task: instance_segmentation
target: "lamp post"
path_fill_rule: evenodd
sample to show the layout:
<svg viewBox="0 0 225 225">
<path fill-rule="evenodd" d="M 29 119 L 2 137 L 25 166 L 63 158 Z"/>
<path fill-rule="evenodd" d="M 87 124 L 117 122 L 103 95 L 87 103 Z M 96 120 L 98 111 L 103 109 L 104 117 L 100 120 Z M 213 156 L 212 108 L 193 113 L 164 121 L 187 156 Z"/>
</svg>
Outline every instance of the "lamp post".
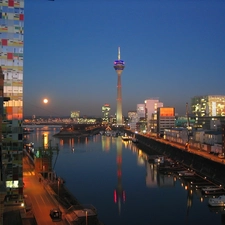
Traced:
<svg viewBox="0 0 225 225">
<path fill-rule="evenodd" d="M 58 176 L 58 210 L 59 208 L 59 188 L 60 182 L 60 178 Z"/>
<path fill-rule="evenodd" d="M 85 214 L 86 212 L 86 225 L 88 225 L 88 213 L 87 208 Z"/>
</svg>

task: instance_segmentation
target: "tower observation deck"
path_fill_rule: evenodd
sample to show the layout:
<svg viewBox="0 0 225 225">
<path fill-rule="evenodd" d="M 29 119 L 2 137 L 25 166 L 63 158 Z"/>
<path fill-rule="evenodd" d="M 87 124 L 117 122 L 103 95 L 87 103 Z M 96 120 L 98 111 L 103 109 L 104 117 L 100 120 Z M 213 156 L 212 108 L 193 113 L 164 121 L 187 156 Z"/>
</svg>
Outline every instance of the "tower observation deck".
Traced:
<svg viewBox="0 0 225 225">
<path fill-rule="evenodd" d="M 123 71 L 125 67 L 125 63 L 124 61 L 120 59 L 120 47 L 118 47 L 118 59 L 114 61 L 114 68 L 116 71 L 118 77 L 117 82 L 117 114 L 116 112 L 117 125 L 121 125 L 123 124 L 122 117 L 122 94 L 121 77 L 122 71 Z"/>
</svg>

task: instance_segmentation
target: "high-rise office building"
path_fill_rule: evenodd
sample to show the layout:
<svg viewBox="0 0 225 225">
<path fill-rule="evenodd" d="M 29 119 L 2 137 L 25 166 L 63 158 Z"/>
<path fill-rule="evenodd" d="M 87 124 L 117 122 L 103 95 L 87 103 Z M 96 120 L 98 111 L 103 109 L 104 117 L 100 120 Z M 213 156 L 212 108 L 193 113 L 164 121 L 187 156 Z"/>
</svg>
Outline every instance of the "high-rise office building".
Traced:
<svg viewBox="0 0 225 225">
<path fill-rule="evenodd" d="M 164 133 L 164 129 L 168 128 L 172 128 L 175 127 L 175 108 L 171 107 L 161 107 L 157 108 L 157 134 L 159 135 L 163 135 Z"/>
<path fill-rule="evenodd" d="M 225 116 L 225 96 L 223 95 L 206 95 L 204 96 L 196 96 L 192 98 L 191 99 L 191 110 L 194 115 L 198 117 L 209 116 Z"/>
<path fill-rule="evenodd" d="M 110 106 L 109 104 L 105 104 L 102 106 L 102 110 L 103 116 L 102 114 L 102 119 L 104 123 L 108 123 L 109 122 L 109 118 Z"/>
<path fill-rule="evenodd" d="M 141 118 L 145 118 L 146 112 L 145 104 L 137 104 L 137 113 L 139 120 Z"/>
<path fill-rule="evenodd" d="M 156 98 L 152 98 L 145 100 L 146 119 L 147 125 L 147 131 L 156 132 L 157 122 L 157 108 L 162 107 L 163 107 L 163 103 L 158 100 L 160 99 Z"/>
<path fill-rule="evenodd" d="M 123 124 L 122 113 L 122 94 L 121 77 L 122 71 L 123 71 L 125 67 L 125 63 L 124 61 L 120 59 L 120 46 L 118 49 L 118 59 L 114 61 L 114 68 L 116 71 L 118 77 L 117 82 L 117 111 L 116 115 L 117 121 L 117 125 L 121 125 Z"/>
<path fill-rule="evenodd" d="M 136 130 L 136 125 L 139 120 L 138 115 L 136 111 L 128 111 L 128 122 L 131 130 Z"/>
<path fill-rule="evenodd" d="M 5 101 L 3 106 L 4 110 L 4 120 L 2 123 L 2 134 L 1 157 L 1 165 L 3 177 L 1 184 L 6 190 L 6 197 L 8 201 L 12 200 L 12 196 L 18 203 L 22 199 L 23 193 L 23 172 L 22 167 L 23 145 L 22 123 L 23 115 L 23 57 L 24 25 L 24 0 L 4 0 L 0 2 L 0 42 L 1 40 L 0 62 L 4 76 L 4 86 L 3 90 L 5 99 L 6 97 L 9 101 Z"/>
</svg>

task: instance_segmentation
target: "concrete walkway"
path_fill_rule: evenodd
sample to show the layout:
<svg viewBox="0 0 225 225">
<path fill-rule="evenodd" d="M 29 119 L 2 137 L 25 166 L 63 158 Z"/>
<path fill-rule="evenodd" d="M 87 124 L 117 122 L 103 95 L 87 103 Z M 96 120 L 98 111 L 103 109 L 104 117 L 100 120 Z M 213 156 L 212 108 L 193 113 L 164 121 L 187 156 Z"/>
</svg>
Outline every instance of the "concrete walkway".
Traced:
<svg viewBox="0 0 225 225">
<path fill-rule="evenodd" d="M 55 194 L 51 189 L 48 184 L 48 182 L 42 179 L 41 180 L 39 175 L 35 174 L 33 165 L 30 162 L 27 156 L 24 156 L 23 163 L 23 170 L 24 170 L 23 174 L 24 178 L 24 193 L 26 204 L 27 211 L 24 216 L 25 219 L 28 213 L 29 214 L 33 214 L 35 217 L 36 221 L 38 225 L 52 225 L 56 223 L 56 222 L 53 222 L 49 214 L 51 209 L 60 207 L 59 208 L 62 210 L 64 209 L 59 206 L 54 196 Z M 65 212 L 63 211 L 62 212 L 62 221 L 57 222 L 57 224 L 57 225 L 61 225 L 68 224 L 65 219 Z"/>
</svg>

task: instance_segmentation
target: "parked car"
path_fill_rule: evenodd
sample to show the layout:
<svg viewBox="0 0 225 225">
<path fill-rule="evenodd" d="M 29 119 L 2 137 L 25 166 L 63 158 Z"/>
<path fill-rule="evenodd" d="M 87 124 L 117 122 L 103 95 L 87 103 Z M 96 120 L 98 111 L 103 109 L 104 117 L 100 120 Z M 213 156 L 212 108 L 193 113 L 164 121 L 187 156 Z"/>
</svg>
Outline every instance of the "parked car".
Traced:
<svg viewBox="0 0 225 225">
<path fill-rule="evenodd" d="M 224 159 L 225 158 L 225 154 L 224 153 L 220 153 L 219 155 L 218 153 L 218 157 L 222 159 Z"/>
</svg>

